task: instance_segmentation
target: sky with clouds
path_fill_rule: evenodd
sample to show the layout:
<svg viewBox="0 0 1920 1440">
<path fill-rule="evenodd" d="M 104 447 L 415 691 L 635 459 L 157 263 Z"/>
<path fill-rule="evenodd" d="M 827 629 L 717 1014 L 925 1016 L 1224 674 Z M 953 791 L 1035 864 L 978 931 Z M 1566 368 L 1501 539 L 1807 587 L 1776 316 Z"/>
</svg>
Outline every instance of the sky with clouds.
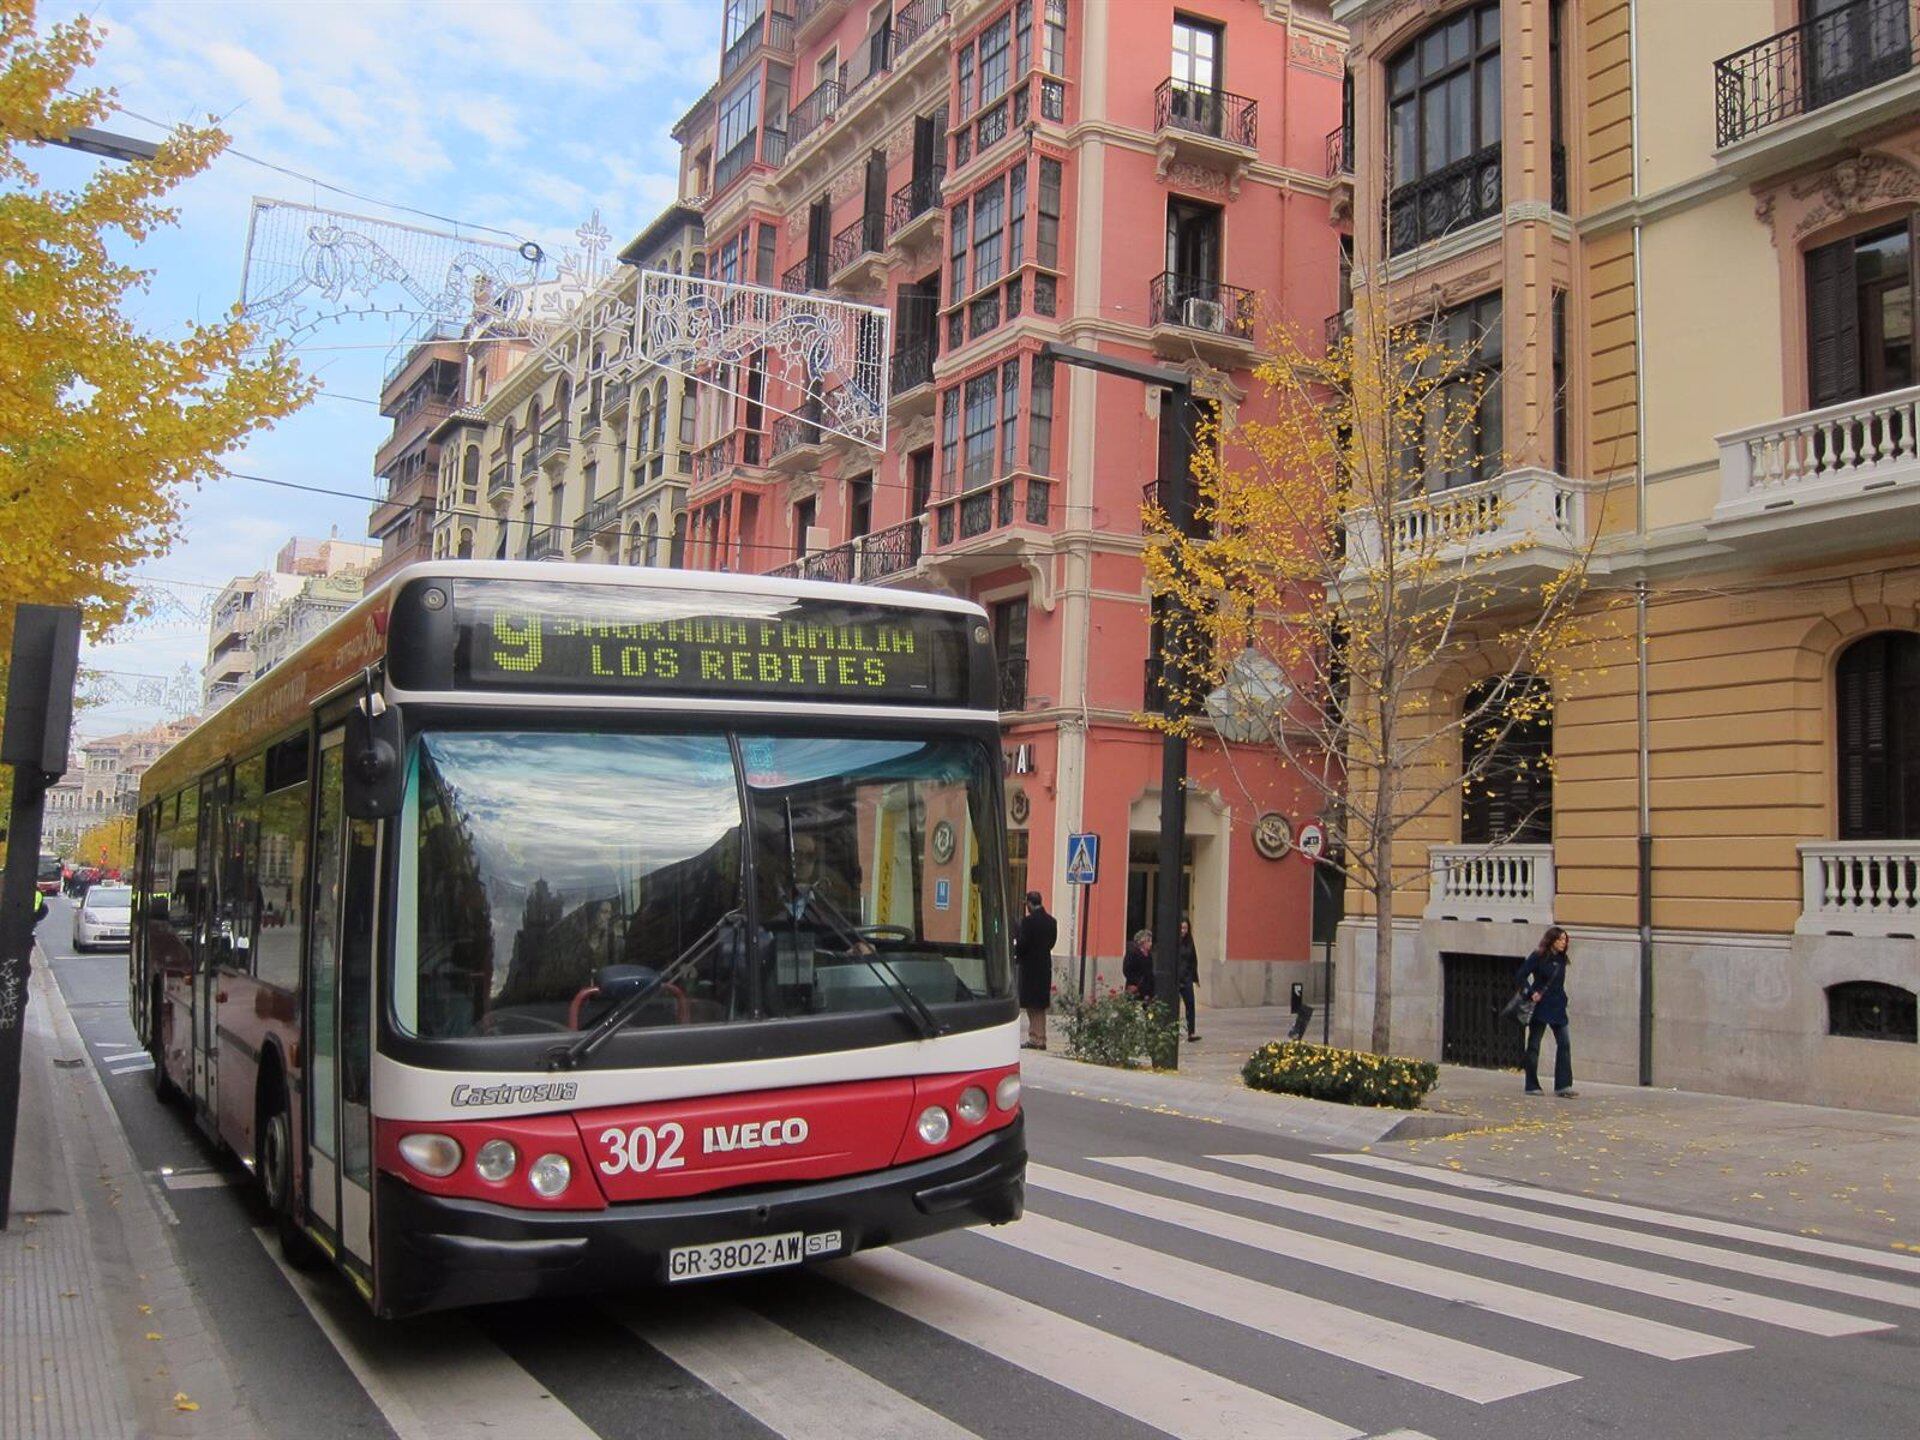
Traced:
<svg viewBox="0 0 1920 1440">
<path fill-rule="evenodd" d="M 238 152 L 353 192 L 531 238 L 553 253 L 578 244 L 572 232 L 597 210 L 618 249 L 674 199 L 678 157 L 668 131 L 717 71 L 719 0 L 630 0 L 613 4 L 510 0 L 328 0 L 324 3 L 102 0 L 84 5 L 42 3 L 42 24 L 86 12 L 105 29 L 105 46 L 88 80 L 114 88 L 124 111 L 107 126 L 149 140 L 171 123 L 218 118 Z M 296 353 L 328 392 L 226 460 L 232 469 L 366 498 L 339 498 L 230 479 L 211 482 L 188 500 L 182 542 L 140 568 L 189 606 L 234 575 L 262 569 L 294 534 L 363 539 L 375 486 L 370 460 L 389 427 L 374 403 L 397 337 L 389 322 L 361 321 L 302 337 Z M 175 193 L 181 221 L 132 253 L 153 281 L 129 306 L 146 329 L 172 335 L 189 319 L 215 320 L 239 299 L 252 198 L 277 198 L 418 224 L 429 221 L 330 192 L 231 152 Z M 168 676 L 205 658 L 205 624 L 162 611 L 86 654 L 84 663 L 122 675 Z M 122 693 L 87 711 L 79 729 L 92 736 L 153 722 L 161 712 Z M 49 183 L 73 182 L 100 160 L 55 150 L 39 162 Z"/>
</svg>

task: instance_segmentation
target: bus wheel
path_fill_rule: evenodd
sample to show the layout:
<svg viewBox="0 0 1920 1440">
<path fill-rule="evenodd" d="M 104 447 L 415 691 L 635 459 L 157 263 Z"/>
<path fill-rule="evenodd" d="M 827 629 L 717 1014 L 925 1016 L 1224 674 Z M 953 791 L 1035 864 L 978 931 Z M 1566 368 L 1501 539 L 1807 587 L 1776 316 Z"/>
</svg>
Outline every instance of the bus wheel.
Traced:
<svg viewBox="0 0 1920 1440">
<path fill-rule="evenodd" d="M 293 1136 L 289 1108 L 277 1069 L 264 1077 L 256 1120 L 255 1137 L 255 1173 L 274 1221 L 283 1257 L 294 1270 L 309 1270 L 319 1265 L 325 1256 L 300 1227 L 295 1212 L 293 1177 Z"/>
<path fill-rule="evenodd" d="M 182 1093 L 168 1075 L 166 1067 L 166 1039 L 164 1031 L 162 1002 L 163 988 L 157 979 L 153 985 L 148 1021 L 150 1034 L 149 1052 L 154 1062 L 152 1071 L 154 1093 L 162 1104 L 175 1105 L 182 1097 Z"/>
</svg>

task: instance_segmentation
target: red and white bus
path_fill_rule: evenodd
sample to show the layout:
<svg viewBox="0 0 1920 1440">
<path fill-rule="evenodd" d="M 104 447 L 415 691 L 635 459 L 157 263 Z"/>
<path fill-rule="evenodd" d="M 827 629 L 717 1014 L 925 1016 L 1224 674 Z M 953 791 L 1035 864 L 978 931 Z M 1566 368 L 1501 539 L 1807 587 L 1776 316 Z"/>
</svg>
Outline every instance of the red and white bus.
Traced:
<svg viewBox="0 0 1920 1440">
<path fill-rule="evenodd" d="M 411 566 L 184 738 L 142 778 L 130 1003 L 163 1096 L 184 1096 L 201 1126 L 253 1167 L 292 1258 L 332 1257 L 381 1315 L 781 1266 L 1020 1215 L 1025 1170 L 993 648 L 982 610 L 959 600 L 829 584 L 572 565 L 462 562 Z"/>
</svg>

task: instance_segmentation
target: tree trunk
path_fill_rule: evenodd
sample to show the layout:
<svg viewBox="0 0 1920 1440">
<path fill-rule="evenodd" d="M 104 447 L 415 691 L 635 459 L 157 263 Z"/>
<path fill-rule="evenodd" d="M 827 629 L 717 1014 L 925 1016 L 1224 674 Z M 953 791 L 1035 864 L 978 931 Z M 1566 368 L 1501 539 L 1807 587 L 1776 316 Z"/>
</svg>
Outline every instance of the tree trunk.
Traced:
<svg viewBox="0 0 1920 1440">
<path fill-rule="evenodd" d="M 1391 867 L 1391 845 L 1383 845 L 1377 854 L 1372 897 L 1375 909 L 1374 1004 L 1369 1048 L 1374 1054 L 1389 1054 L 1390 1038 L 1389 1029 L 1392 995 L 1393 935 L 1393 879 Z"/>
</svg>

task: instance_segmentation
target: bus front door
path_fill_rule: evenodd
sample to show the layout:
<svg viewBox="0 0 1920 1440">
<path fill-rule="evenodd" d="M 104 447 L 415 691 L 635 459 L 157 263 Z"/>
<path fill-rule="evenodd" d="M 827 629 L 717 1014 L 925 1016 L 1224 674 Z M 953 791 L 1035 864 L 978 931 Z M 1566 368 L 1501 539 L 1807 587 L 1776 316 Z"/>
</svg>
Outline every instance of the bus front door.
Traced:
<svg viewBox="0 0 1920 1440">
<path fill-rule="evenodd" d="M 306 1071 L 308 1205 L 315 1219 L 335 1238 L 350 1272 L 366 1284 L 371 1268 L 371 1135 L 370 1082 L 373 959 L 380 837 L 377 823 L 352 819 L 343 811 L 344 735 L 337 728 L 322 734 L 313 851 L 313 883 L 305 1029 L 309 1062 Z"/>
</svg>

